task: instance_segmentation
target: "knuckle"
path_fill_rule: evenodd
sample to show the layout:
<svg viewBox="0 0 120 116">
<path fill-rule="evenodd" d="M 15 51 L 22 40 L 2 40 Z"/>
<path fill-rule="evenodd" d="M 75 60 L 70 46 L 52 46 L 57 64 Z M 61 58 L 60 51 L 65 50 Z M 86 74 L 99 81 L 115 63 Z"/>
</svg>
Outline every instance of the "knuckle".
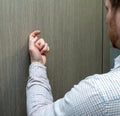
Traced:
<svg viewBox="0 0 120 116">
<path fill-rule="evenodd" d="M 46 52 L 47 51 L 46 47 L 44 50 L 43 48 L 43 52 Z"/>
<path fill-rule="evenodd" d="M 45 42 L 43 38 L 38 39 L 42 42 Z"/>
<path fill-rule="evenodd" d="M 42 44 L 41 46 L 42 50 L 45 46 L 45 44 Z"/>
<path fill-rule="evenodd" d="M 45 47 L 48 47 L 48 43 L 44 44 L 47 46 Z"/>
<path fill-rule="evenodd" d="M 50 48 L 48 46 L 48 51 L 50 51 Z"/>
<path fill-rule="evenodd" d="M 45 42 L 41 42 L 41 44 L 40 42 L 41 46 L 45 46 Z"/>
</svg>

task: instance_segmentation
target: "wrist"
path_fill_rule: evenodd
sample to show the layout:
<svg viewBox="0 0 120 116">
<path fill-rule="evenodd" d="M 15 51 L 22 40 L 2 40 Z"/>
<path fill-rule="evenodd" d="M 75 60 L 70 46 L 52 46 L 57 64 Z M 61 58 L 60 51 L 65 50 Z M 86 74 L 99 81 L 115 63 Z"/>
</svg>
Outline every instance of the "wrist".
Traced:
<svg viewBox="0 0 120 116">
<path fill-rule="evenodd" d="M 42 62 L 34 60 L 33 61 L 32 59 L 31 64 L 39 64 L 45 66 Z"/>
<path fill-rule="evenodd" d="M 31 59 L 31 64 L 34 63 L 39 63 L 45 66 L 45 65 L 41 60 L 37 60 Z"/>
<path fill-rule="evenodd" d="M 46 64 L 46 56 L 41 56 L 41 58 L 39 57 L 32 57 L 30 54 L 30 59 L 31 63 L 34 62 L 38 62 L 44 65 Z"/>
<path fill-rule="evenodd" d="M 34 63 L 39 63 L 43 65 L 44 65 L 41 61 L 33 60 L 31 60 L 31 64 Z"/>
</svg>

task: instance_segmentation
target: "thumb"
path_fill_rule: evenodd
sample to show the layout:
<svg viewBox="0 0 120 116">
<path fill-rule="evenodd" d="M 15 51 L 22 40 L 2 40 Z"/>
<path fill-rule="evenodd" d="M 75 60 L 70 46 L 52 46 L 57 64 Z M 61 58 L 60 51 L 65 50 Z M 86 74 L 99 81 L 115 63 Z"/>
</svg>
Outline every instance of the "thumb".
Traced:
<svg viewBox="0 0 120 116">
<path fill-rule="evenodd" d="M 29 47 L 34 47 L 35 46 L 35 42 L 39 39 L 36 37 L 35 38 L 31 38 L 33 39 L 29 41 Z"/>
<path fill-rule="evenodd" d="M 34 53 L 39 52 L 39 50 L 35 45 L 35 40 L 36 42 L 38 38 L 36 37 L 31 41 L 29 43 L 29 51 L 34 54 Z"/>
<path fill-rule="evenodd" d="M 37 35 L 36 38 L 35 36 L 32 40 L 32 43 L 35 44 L 35 43 L 38 39 Z"/>
</svg>

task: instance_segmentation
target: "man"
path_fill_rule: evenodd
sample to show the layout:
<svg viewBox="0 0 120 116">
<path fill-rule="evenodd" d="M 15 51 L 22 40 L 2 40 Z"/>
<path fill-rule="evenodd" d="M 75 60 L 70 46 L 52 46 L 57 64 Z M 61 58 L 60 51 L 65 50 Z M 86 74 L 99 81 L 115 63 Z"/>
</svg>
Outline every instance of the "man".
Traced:
<svg viewBox="0 0 120 116">
<path fill-rule="evenodd" d="M 120 55 L 115 61 L 115 67 L 109 72 L 105 74 L 100 75 L 96 74 L 97 75 L 90 76 L 83 80 L 77 85 L 73 86 L 75 87 L 70 90 L 72 91 L 67 92 L 64 97 L 54 102 L 53 103 L 53 99 L 51 91 L 51 86 L 50 88 L 48 77 L 47 79 L 46 67 L 44 66 L 46 62 L 46 55 L 49 50 L 50 50 L 48 44 L 42 39 L 38 40 L 37 35 L 41 32 L 37 30 L 30 34 L 29 39 L 29 47 L 30 53 L 31 63 L 29 71 L 29 78 L 28 83 L 26 88 L 27 94 L 27 108 L 28 116 L 107 116 L 120 116 Z M 107 10 L 107 14 L 106 18 L 108 26 L 109 33 L 113 46 L 120 49 L 120 0 L 105 0 L 105 6 Z"/>
</svg>

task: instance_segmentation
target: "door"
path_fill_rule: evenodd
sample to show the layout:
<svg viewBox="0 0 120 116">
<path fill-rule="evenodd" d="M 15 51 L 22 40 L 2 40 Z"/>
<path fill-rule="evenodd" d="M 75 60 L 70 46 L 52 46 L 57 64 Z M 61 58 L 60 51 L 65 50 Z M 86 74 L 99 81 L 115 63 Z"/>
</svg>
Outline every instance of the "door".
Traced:
<svg viewBox="0 0 120 116">
<path fill-rule="evenodd" d="M 103 54 L 103 46 L 103 12 L 102 7 L 103 5 L 101 0 L 39 0 L 0 0 L 0 116 L 26 116 L 26 97 L 25 90 L 26 84 L 28 77 L 29 57 L 28 50 L 28 34 L 36 29 L 40 29 L 42 33 L 39 37 L 44 38 L 49 45 L 51 49 L 47 59 L 47 65 L 48 75 L 52 89 L 53 94 L 55 99 L 57 99 L 64 96 L 65 92 L 69 91 L 74 84 L 76 84 L 87 76 L 96 73 L 102 73 L 103 69 Z"/>
</svg>

